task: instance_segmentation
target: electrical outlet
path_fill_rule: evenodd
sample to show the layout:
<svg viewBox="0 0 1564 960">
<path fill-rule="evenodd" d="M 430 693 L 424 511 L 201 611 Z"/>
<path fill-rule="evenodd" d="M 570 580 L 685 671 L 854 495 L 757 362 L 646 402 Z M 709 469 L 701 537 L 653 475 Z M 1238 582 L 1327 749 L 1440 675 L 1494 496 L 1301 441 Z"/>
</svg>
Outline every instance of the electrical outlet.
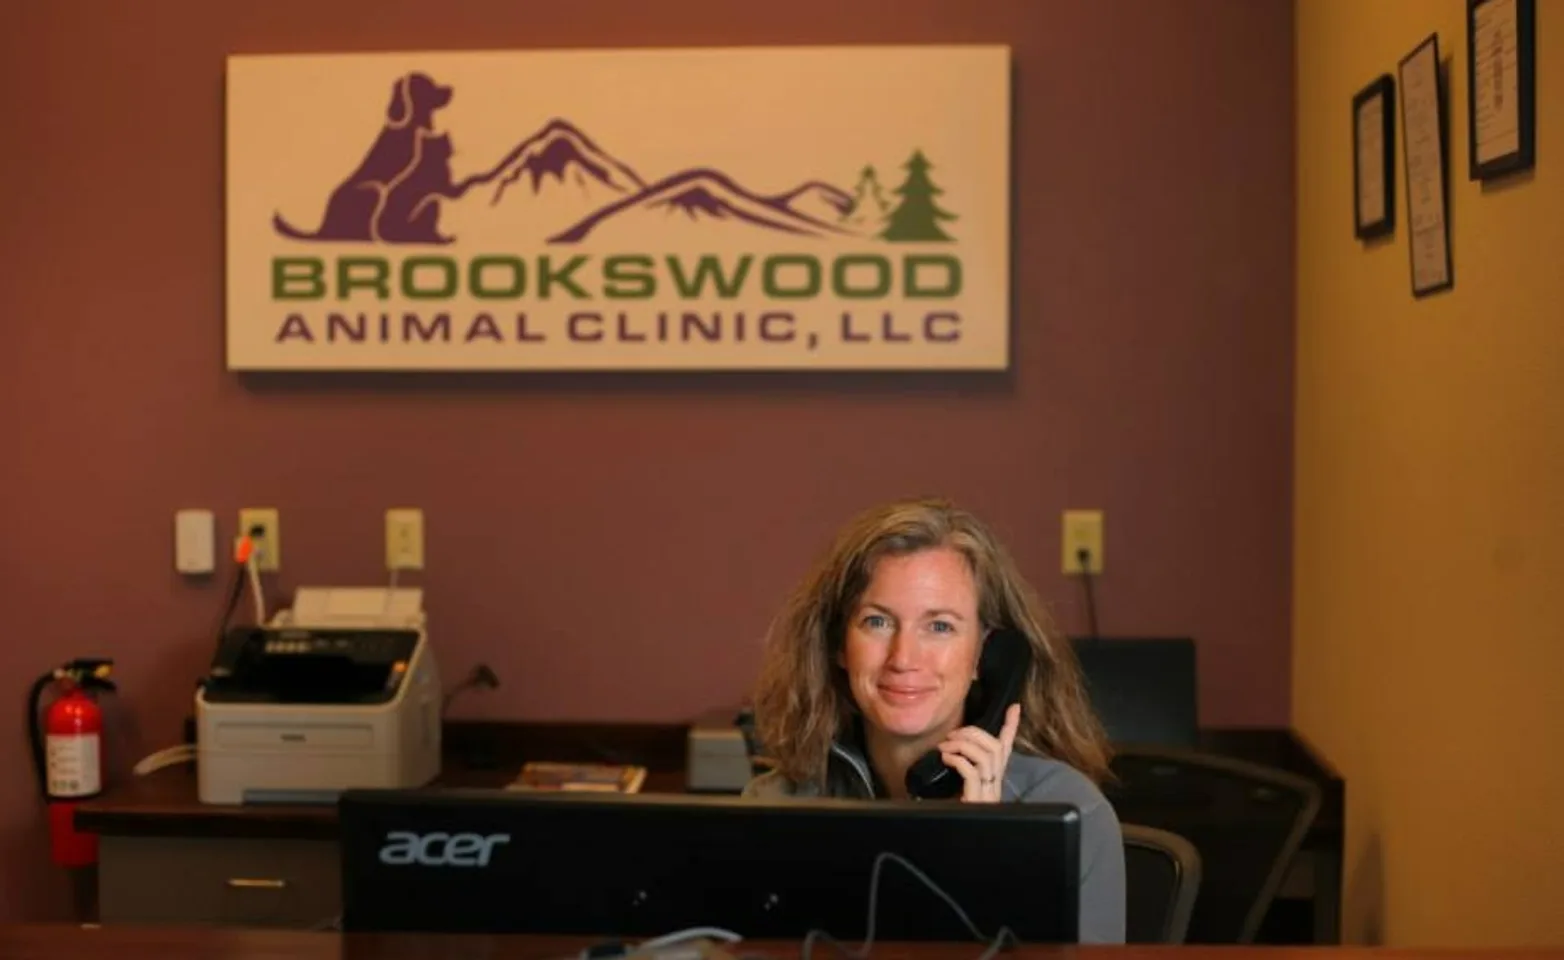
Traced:
<svg viewBox="0 0 1564 960">
<path fill-rule="evenodd" d="M 395 508 L 386 510 L 385 527 L 386 565 L 388 570 L 422 570 L 424 563 L 424 539 L 423 516 L 420 508 Z"/>
<path fill-rule="evenodd" d="M 239 521 L 238 536 L 243 536 L 255 527 L 261 527 L 262 531 L 255 539 L 255 554 L 258 570 L 270 572 L 280 570 L 280 524 L 279 511 L 275 508 L 242 508 L 239 513 Z"/>
<path fill-rule="evenodd" d="M 1079 575 L 1084 570 L 1079 552 L 1084 549 L 1089 553 L 1089 562 L 1086 568 L 1092 575 L 1102 574 L 1104 567 L 1103 538 L 1104 517 L 1101 510 L 1065 510 L 1062 521 L 1062 565 L 1064 574 Z"/>
</svg>

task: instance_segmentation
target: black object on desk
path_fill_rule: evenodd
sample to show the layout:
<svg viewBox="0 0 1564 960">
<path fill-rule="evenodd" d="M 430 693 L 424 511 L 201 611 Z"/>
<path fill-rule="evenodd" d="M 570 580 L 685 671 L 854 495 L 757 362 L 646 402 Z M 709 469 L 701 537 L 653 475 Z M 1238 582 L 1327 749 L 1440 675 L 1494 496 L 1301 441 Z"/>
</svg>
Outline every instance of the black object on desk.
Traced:
<svg viewBox="0 0 1564 960">
<path fill-rule="evenodd" d="M 390 629 L 267 627 L 246 626 L 229 629 L 216 650 L 208 675 L 201 682 L 201 698 L 208 703 L 239 704 L 300 703 L 346 705 L 377 705 L 391 702 L 399 692 L 407 665 L 413 659 L 421 635 L 413 629 Z"/>
<path fill-rule="evenodd" d="M 1079 813 L 1069 805 L 791 799 L 780 803 L 711 796 L 597 794 L 425 789 L 349 791 L 339 803 L 343 929 L 350 932 L 545 933 L 635 938 L 654 937 L 694 927 L 718 926 L 749 938 L 801 938 L 817 930 L 843 943 L 867 935 L 872 869 L 883 852 L 909 861 L 966 912 L 977 934 L 927 885 L 894 861 L 882 863 L 875 907 L 875 940 L 991 941 L 1004 926 L 1025 942 L 1073 943 L 1078 937 Z"/>
<path fill-rule="evenodd" d="M 1141 638 L 1095 637 L 1072 639 L 1092 706 L 1114 744 L 1154 744 L 1190 748 L 1199 744 L 1197 667 L 1195 643 L 1190 638 Z"/>
</svg>

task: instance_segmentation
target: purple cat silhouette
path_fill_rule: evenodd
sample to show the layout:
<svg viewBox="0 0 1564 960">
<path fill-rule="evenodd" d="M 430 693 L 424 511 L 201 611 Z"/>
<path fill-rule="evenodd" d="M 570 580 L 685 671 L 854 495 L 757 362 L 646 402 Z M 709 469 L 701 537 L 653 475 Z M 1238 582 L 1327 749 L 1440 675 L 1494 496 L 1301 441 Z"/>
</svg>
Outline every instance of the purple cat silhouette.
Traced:
<svg viewBox="0 0 1564 960">
<path fill-rule="evenodd" d="M 433 133 L 433 114 L 451 101 L 452 90 L 420 72 L 411 72 L 394 81 L 385 123 L 361 163 L 330 195 L 318 230 L 309 233 L 291 225 L 278 213 L 273 216 L 274 229 L 284 236 L 301 240 L 447 244 L 451 242 L 438 231 L 439 199 L 459 197 L 480 178 L 470 178 L 457 185 L 452 182 L 449 160 L 453 151 L 447 135 Z"/>
</svg>

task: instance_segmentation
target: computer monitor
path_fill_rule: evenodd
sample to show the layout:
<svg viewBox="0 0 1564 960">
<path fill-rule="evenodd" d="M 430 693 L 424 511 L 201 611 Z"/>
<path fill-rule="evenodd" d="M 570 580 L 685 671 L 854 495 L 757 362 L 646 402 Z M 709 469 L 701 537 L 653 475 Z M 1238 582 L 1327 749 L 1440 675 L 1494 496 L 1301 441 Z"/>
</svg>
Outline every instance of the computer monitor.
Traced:
<svg viewBox="0 0 1564 960">
<path fill-rule="evenodd" d="M 1070 805 L 807 799 L 764 801 L 710 795 L 541 793 L 433 788 L 347 791 L 339 799 L 343 930 L 351 932 L 530 933 L 630 939 L 656 937 L 695 927 L 721 927 L 746 938 L 801 939 L 818 930 L 842 943 L 861 941 L 868 933 L 871 871 L 882 852 L 900 857 L 928 877 L 967 914 L 975 933 L 942 898 L 894 860 L 881 864 L 876 902 L 874 940 L 992 941 L 1003 927 L 1025 942 L 1073 943 L 1078 939 L 1079 813 Z"/>
<path fill-rule="evenodd" d="M 1195 643 L 1189 638 L 1090 637 L 1072 640 L 1094 710 L 1113 743 L 1155 745 L 1195 748 L 1199 745 L 1198 692 Z"/>
</svg>

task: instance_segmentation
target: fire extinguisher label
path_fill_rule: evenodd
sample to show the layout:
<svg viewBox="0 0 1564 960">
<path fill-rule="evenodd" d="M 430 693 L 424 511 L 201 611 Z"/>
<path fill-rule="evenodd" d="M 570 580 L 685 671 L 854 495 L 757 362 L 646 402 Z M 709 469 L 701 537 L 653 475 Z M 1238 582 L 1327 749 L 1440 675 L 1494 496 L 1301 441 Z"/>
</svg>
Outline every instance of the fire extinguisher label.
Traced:
<svg viewBox="0 0 1564 960">
<path fill-rule="evenodd" d="M 49 796 L 68 797 L 89 796 L 98 793 L 101 788 L 98 738 L 94 736 L 48 735 L 47 740 L 47 774 Z"/>
</svg>

